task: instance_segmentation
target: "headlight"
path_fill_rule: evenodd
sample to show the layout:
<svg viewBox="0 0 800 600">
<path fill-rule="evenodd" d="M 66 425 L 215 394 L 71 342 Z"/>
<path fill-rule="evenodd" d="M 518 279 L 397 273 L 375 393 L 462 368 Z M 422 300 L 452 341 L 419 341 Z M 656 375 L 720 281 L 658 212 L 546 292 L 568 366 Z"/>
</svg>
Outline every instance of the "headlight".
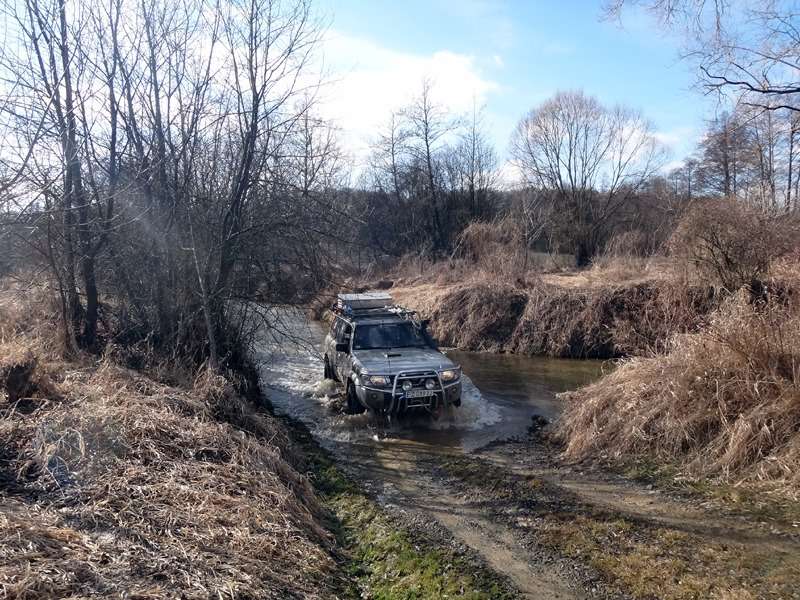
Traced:
<svg viewBox="0 0 800 600">
<path fill-rule="evenodd" d="M 403 382 L 402 387 L 403 391 L 408 391 L 412 389 L 413 385 L 411 381 L 407 380 Z"/>
<path fill-rule="evenodd" d="M 365 384 L 377 387 L 388 387 L 391 383 L 389 377 L 380 375 L 373 375 L 371 376 L 366 376 L 364 379 Z"/>
<path fill-rule="evenodd" d="M 432 379 L 427 379 L 425 382 L 425 386 L 427 390 L 432 390 L 436 387 L 436 382 Z"/>
<path fill-rule="evenodd" d="M 453 382 L 459 379 L 460 375 L 460 369 L 451 369 L 440 372 L 441 380 L 445 383 Z"/>
</svg>

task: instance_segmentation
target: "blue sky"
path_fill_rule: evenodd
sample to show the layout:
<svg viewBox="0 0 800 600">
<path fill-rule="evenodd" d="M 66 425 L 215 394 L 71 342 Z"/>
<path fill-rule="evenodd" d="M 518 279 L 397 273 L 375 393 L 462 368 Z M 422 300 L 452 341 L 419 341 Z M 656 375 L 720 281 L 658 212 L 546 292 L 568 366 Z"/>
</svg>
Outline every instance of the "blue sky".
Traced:
<svg viewBox="0 0 800 600">
<path fill-rule="evenodd" d="M 317 6 L 329 27 L 323 54 L 332 82 L 323 93 L 323 109 L 342 126 L 345 143 L 357 157 L 363 156 L 370 138 L 392 110 L 407 102 L 425 75 L 434 79 L 436 99 L 456 112 L 468 110 L 474 98 L 486 107 L 486 123 L 501 158 L 507 154 L 508 140 L 515 124 L 526 112 L 559 90 L 581 89 L 609 104 L 622 103 L 641 110 L 654 124 L 659 136 L 671 149 L 676 162 L 693 149 L 706 121 L 713 113 L 715 104 L 693 88 L 694 70 L 691 63 L 680 60 L 681 40 L 675 35 L 661 30 L 656 20 L 634 10 L 625 13 L 622 23 L 601 20 L 602 0 L 521 1 L 503 0 L 407 0 L 403 2 L 343 0 L 319 0 Z"/>
</svg>

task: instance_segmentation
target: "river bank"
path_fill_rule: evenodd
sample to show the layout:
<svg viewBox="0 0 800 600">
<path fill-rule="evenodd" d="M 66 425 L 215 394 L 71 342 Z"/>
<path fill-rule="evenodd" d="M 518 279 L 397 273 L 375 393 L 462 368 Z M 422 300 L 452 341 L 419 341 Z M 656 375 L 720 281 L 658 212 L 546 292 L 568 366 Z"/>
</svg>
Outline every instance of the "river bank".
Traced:
<svg viewBox="0 0 800 600">
<path fill-rule="evenodd" d="M 359 480 L 348 477 L 299 421 L 275 416 L 257 381 L 237 382 L 238 376 L 202 371 L 197 375 L 175 364 L 135 371 L 117 363 L 125 349 L 109 347 L 103 357 L 82 356 L 61 358 L 45 302 L 31 305 L 6 290 L 0 296 L 0 512 L 0 595 L 5 598 L 101 597 L 342 598 L 518 598 L 508 579 L 486 567 L 482 559 L 441 531 L 424 528 L 376 501 Z M 249 391 L 246 399 L 236 388 Z"/>
<path fill-rule="evenodd" d="M 431 331 L 443 345 L 471 351 L 516 353 L 529 356 L 540 355 L 562 358 L 607 359 L 652 352 L 662 348 L 673 334 L 697 331 L 707 324 L 709 315 L 719 304 L 720 298 L 711 287 L 675 285 L 663 279 L 635 280 L 613 284 L 594 284 L 566 276 L 551 276 L 520 285 L 480 280 L 431 281 L 428 277 L 409 277 L 392 280 L 390 292 L 398 303 L 416 310 L 430 321 Z"/>
</svg>

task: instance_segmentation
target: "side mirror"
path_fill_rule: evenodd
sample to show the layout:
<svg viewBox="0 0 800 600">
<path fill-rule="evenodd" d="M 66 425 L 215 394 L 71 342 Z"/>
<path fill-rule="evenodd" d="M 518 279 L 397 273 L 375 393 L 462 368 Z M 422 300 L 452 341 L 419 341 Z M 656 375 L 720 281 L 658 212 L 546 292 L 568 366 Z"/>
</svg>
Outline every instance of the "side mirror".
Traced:
<svg viewBox="0 0 800 600">
<path fill-rule="evenodd" d="M 337 352 L 349 353 L 349 343 L 347 342 L 337 342 L 335 346 L 336 353 Z"/>
</svg>

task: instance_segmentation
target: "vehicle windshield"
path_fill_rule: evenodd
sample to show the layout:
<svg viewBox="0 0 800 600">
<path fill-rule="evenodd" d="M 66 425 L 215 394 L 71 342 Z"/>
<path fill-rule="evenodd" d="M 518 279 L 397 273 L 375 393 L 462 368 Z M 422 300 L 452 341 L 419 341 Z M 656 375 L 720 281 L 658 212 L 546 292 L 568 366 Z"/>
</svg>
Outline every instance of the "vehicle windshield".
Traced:
<svg viewBox="0 0 800 600">
<path fill-rule="evenodd" d="M 408 321 L 400 323 L 395 323 L 367 325 L 358 325 L 355 330 L 355 336 L 353 342 L 353 350 L 385 349 L 409 347 L 425 347 L 426 343 L 418 328 Z"/>
</svg>

